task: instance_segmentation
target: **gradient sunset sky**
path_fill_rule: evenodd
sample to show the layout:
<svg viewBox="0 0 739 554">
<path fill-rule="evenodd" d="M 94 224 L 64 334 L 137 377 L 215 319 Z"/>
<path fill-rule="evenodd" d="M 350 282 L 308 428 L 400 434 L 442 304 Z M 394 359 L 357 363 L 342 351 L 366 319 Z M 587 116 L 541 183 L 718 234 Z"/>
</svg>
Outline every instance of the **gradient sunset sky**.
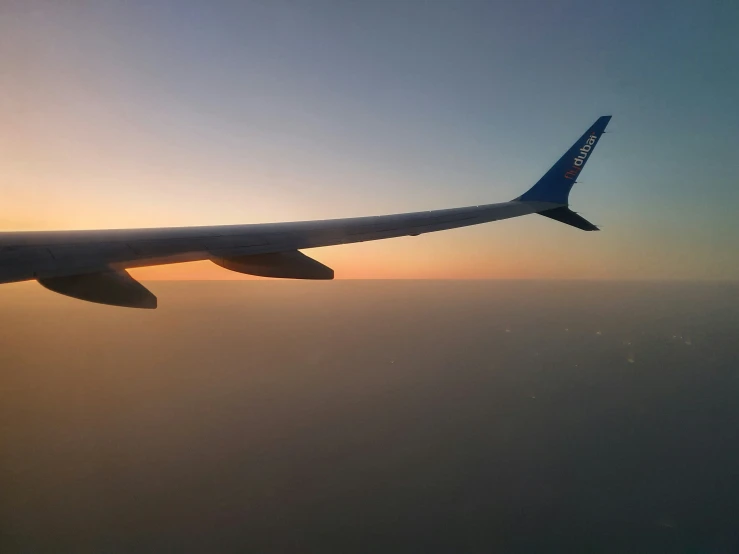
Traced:
<svg viewBox="0 0 739 554">
<path fill-rule="evenodd" d="M 337 278 L 456 278 L 739 279 L 739 2 L 543 1 L 494 2 L 425 0 L 321 1 L 63 1 L 4 0 L 0 8 L 0 229 L 11 230 L 150 227 L 268 222 L 384 214 L 506 201 L 531 186 L 599 115 L 613 114 L 613 121 L 570 198 L 573 208 L 604 229 L 598 233 L 586 233 L 538 216 L 418 237 L 312 250 L 307 253 L 336 269 Z M 207 262 L 132 271 L 139 278 L 242 278 Z"/>
</svg>

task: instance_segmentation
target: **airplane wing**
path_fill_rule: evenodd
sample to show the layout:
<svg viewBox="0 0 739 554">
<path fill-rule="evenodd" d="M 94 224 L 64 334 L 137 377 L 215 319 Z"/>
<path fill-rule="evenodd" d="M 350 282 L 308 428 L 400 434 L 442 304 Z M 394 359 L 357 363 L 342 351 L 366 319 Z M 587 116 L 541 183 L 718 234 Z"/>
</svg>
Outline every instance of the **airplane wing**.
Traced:
<svg viewBox="0 0 739 554">
<path fill-rule="evenodd" d="M 224 268 L 243 273 L 269 277 L 303 279 L 333 279 L 334 271 L 299 251 L 303 249 L 421 234 L 473 225 L 531 214 L 539 214 L 587 231 L 598 229 L 568 208 L 568 196 L 571 188 L 609 122 L 610 116 L 600 117 L 541 179 L 523 195 L 509 202 L 459 208 L 380 216 L 268 224 L 121 230 L 9 232 L 0 233 L 0 283 L 35 280 L 50 290 L 79 299 L 110 305 L 143 308 L 156 308 L 157 298 L 125 271 L 129 268 L 209 259 Z"/>
</svg>

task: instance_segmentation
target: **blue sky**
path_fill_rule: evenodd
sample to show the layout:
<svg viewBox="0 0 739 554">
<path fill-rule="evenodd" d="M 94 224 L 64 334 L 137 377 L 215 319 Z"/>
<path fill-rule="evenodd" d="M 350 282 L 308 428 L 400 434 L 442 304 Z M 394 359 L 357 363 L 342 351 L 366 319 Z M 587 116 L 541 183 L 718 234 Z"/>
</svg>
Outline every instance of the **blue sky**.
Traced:
<svg viewBox="0 0 739 554">
<path fill-rule="evenodd" d="M 739 129 L 739 5 L 734 2 L 538 2 L 412 1 L 334 2 L 276 0 L 268 2 L 10 2 L 0 9 L 1 73 L 6 84 L 0 95 L 5 130 L 0 131 L 5 170 L 0 170 L 0 189 L 6 197 L 0 220 L 5 228 L 79 228 L 211 224 L 339 217 L 459 206 L 512 199 L 531 185 L 599 115 L 613 114 L 609 131 L 570 198 L 574 208 L 603 227 L 603 233 L 581 233 L 543 218 L 529 218 L 415 240 L 325 250 L 323 261 L 350 264 L 352 276 L 399 276 L 386 268 L 402 266 L 402 276 L 425 276 L 440 258 L 461 262 L 466 276 L 739 279 L 736 136 Z M 541 251 L 556 252 L 562 264 L 536 260 Z"/>
</svg>

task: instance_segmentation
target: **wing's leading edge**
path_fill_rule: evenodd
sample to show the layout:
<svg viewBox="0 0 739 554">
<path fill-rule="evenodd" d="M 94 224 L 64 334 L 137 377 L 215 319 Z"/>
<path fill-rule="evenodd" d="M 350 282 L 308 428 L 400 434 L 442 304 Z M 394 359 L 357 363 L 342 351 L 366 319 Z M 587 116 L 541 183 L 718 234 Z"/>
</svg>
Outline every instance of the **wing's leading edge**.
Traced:
<svg viewBox="0 0 739 554">
<path fill-rule="evenodd" d="M 268 224 L 150 229 L 0 233 L 0 283 L 35 279 L 48 289 L 79 299 L 111 305 L 142 308 L 156 308 L 156 297 L 126 272 L 127 268 L 202 260 L 209 260 L 233 271 L 270 277 L 308 279 L 332 279 L 334 271 L 302 253 L 301 249 L 408 236 L 469 226 L 537 213 L 584 230 L 598 229 L 568 208 L 568 196 L 572 186 L 591 154 L 610 119 L 605 116 L 598 119 L 552 168 L 528 191 L 513 201 L 460 208 L 370 217 Z"/>
</svg>

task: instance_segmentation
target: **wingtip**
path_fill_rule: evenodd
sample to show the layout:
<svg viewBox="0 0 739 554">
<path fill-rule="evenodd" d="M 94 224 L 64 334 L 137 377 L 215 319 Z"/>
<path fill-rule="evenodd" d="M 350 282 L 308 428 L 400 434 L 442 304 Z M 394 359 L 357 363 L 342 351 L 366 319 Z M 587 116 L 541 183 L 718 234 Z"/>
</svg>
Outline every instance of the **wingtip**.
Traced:
<svg viewBox="0 0 739 554">
<path fill-rule="evenodd" d="M 593 124 L 594 130 L 598 129 L 602 132 L 604 132 L 612 117 L 611 115 L 606 115 L 599 117 L 597 121 Z"/>
</svg>

